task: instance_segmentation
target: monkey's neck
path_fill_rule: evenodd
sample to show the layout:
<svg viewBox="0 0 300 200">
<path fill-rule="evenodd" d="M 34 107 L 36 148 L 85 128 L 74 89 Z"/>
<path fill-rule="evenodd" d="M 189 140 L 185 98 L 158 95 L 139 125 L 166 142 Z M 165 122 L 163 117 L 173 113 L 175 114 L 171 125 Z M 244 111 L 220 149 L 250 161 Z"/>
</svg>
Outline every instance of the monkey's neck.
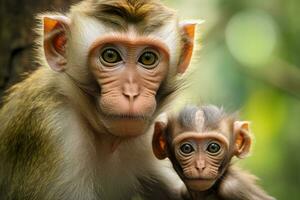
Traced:
<svg viewBox="0 0 300 200">
<path fill-rule="evenodd" d="M 126 139 L 119 137 L 108 134 L 99 134 L 95 133 L 95 136 L 98 142 L 97 146 L 100 147 L 101 147 L 100 150 L 101 151 L 105 150 L 107 153 L 107 155 L 110 155 L 114 153 L 118 148 L 121 143 L 126 140 Z M 103 148 L 105 149 L 102 149 Z"/>
</svg>

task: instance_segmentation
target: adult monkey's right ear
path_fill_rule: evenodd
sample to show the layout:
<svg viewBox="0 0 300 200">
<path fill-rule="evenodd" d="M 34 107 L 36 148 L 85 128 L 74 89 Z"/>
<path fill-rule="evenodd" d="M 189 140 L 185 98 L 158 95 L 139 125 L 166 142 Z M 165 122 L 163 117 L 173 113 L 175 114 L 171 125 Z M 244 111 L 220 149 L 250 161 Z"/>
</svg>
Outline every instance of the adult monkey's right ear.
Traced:
<svg viewBox="0 0 300 200">
<path fill-rule="evenodd" d="M 61 15 L 43 15 L 42 17 L 44 34 L 43 37 L 43 45 L 46 59 L 50 67 L 55 71 L 62 71 L 64 70 L 67 63 L 65 48 L 67 43 L 67 31 L 69 30 L 70 20 L 68 17 Z"/>
<path fill-rule="evenodd" d="M 156 122 L 154 128 L 154 133 L 152 142 L 152 146 L 153 152 L 156 157 L 161 160 L 166 158 L 167 156 L 167 142 L 165 137 L 165 133 L 166 125 L 162 122 Z"/>
<path fill-rule="evenodd" d="M 201 24 L 205 21 L 201 20 L 188 20 L 180 22 L 180 27 L 183 40 L 184 43 L 182 49 L 182 53 L 178 67 L 177 72 L 181 74 L 182 74 L 185 72 L 189 65 L 191 61 L 191 60 L 194 50 L 196 36 L 196 32 L 197 26 Z"/>
</svg>

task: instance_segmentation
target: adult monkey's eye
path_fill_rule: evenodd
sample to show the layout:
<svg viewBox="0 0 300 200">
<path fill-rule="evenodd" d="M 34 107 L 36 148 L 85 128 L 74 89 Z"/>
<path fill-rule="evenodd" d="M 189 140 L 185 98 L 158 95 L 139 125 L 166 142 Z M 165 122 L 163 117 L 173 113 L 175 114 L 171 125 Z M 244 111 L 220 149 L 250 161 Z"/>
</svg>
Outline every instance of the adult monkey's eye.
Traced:
<svg viewBox="0 0 300 200">
<path fill-rule="evenodd" d="M 101 56 L 101 60 L 102 60 L 106 63 L 110 64 L 114 64 L 120 62 L 122 59 L 120 55 L 116 50 L 112 48 L 107 48 L 109 49 L 106 49 L 102 52 Z"/>
<path fill-rule="evenodd" d="M 149 51 L 145 52 L 139 57 L 139 58 L 138 62 L 142 64 L 144 68 L 151 69 L 155 67 L 157 63 L 158 59 L 158 57 L 156 53 Z"/>
<path fill-rule="evenodd" d="M 188 143 L 185 143 L 180 146 L 180 151 L 184 154 L 189 154 L 193 152 L 194 150 L 193 146 L 192 145 Z"/>
<path fill-rule="evenodd" d="M 215 154 L 219 152 L 221 148 L 219 144 L 214 142 L 212 143 L 210 143 L 207 148 L 206 150 L 210 153 Z"/>
</svg>

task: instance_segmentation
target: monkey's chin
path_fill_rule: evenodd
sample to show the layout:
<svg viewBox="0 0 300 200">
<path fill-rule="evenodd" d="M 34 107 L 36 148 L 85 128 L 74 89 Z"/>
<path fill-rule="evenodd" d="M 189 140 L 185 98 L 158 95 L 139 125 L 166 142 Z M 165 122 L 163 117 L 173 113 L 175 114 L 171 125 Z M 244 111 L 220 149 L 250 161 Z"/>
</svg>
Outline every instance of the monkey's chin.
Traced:
<svg viewBox="0 0 300 200">
<path fill-rule="evenodd" d="M 214 185 L 215 181 L 214 179 L 187 179 L 189 180 L 185 180 L 185 184 L 186 184 L 188 188 L 194 191 L 205 191 L 209 189 Z"/>
<path fill-rule="evenodd" d="M 149 121 L 144 119 L 138 118 L 119 118 L 115 119 L 105 119 L 106 128 L 108 129 L 109 133 L 115 136 L 122 137 L 136 137 L 141 135 L 144 134 L 150 125 Z"/>
</svg>

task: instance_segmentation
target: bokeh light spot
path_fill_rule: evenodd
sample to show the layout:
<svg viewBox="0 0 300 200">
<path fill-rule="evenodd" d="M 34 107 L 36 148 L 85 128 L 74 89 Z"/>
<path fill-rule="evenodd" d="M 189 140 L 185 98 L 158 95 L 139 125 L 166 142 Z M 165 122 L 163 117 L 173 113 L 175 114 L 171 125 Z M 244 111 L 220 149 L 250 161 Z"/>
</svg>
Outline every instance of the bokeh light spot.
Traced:
<svg viewBox="0 0 300 200">
<path fill-rule="evenodd" d="M 266 13 L 262 11 L 254 10 L 248 10 L 239 13 L 233 16 L 230 20 L 227 26 L 226 31 L 226 42 L 230 51 L 235 58 L 244 65 L 256 67 L 257 66 L 261 66 L 267 63 L 270 59 L 275 46 L 277 41 L 277 27 L 272 17 Z"/>
</svg>

